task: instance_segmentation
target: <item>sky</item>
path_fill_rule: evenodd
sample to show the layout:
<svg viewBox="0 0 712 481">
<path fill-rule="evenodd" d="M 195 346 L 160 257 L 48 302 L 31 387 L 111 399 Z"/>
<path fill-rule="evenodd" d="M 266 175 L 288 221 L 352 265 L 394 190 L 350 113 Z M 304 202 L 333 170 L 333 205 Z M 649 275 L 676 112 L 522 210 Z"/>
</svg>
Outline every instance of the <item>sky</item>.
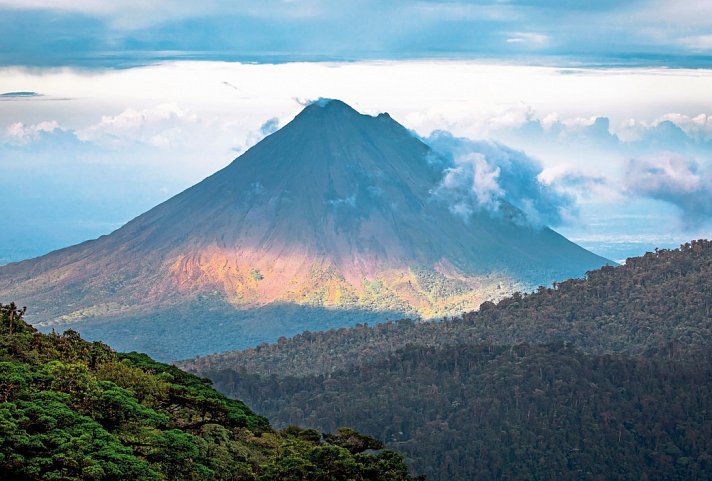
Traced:
<svg viewBox="0 0 712 481">
<path fill-rule="evenodd" d="M 571 64 L 632 64 L 697 67 L 710 65 L 712 57 L 712 3 L 707 0 L 682 1 L 666 0 L 473 0 L 469 1 L 443 0 L 205 0 L 200 2 L 185 0 L 0 0 L 0 53 L 7 63 L 41 66 L 81 65 L 85 66 L 124 67 L 159 60 L 196 59 L 238 61 L 342 61 L 433 58 L 482 59 L 543 59 Z"/>
<path fill-rule="evenodd" d="M 582 245 L 614 260 L 712 235 L 712 2 L 632 1 L 366 1 L 188 1 L 0 0 L 0 160 L 4 194 L 0 199 L 0 214 L 16 228 L 0 242 L 0 265 L 102 235 L 225 166 L 246 149 L 293 118 L 307 102 L 323 97 L 340 98 L 367 115 L 386 111 L 449 159 L 443 166 L 443 180 L 434 193 L 452 199 L 452 212 L 462 216 L 504 198 L 518 206 L 533 223 L 551 226 Z"/>
</svg>

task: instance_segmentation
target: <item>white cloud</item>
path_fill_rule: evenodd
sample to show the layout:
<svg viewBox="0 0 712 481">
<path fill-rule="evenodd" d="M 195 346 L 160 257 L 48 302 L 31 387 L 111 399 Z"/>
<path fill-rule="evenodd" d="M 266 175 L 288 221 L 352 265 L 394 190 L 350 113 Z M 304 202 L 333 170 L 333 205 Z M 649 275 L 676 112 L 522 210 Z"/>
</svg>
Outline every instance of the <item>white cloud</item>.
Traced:
<svg viewBox="0 0 712 481">
<path fill-rule="evenodd" d="M 511 32 L 506 40 L 506 43 L 513 44 L 520 44 L 524 46 L 537 48 L 547 46 L 550 42 L 550 37 L 543 34 L 532 32 Z"/>
<path fill-rule="evenodd" d="M 540 121 L 543 129 L 546 131 L 551 131 L 554 126 L 560 124 L 560 119 L 559 114 L 555 112 L 551 112 L 543 117 Z"/>
<path fill-rule="evenodd" d="M 5 138 L 10 144 L 21 145 L 25 145 L 37 140 L 44 133 L 51 133 L 61 128 L 57 121 L 42 121 L 32 125 L 26 125 L 21 122 L 16 122 L 8 126 L 5 130 Z"/>
<path fill-rule="evenodd" d="M 536 114 L 531 106 L 523 103 L 521 103 L 515 106 L 508 107 L 498 112 L 494 112 L 491 117 L 487 119 L 486 124 L 491 130 L 495 130 L 520 127 L 536 118 Z"/>
<path fill-rule="evenodd" d="M 706 141 L 712 139 L 712 115 L 703 113 L 693 116 L 676 113 L 670 113 L 659 117 L 652 122 L 652 126 L 656 126 L 665 121 L 671 121 L 693 139 Z"/>
<path fill-rule="evenodd" d="M 445 202 L 453 213 L 462 217 L 466 221 L 476 212 L 484 211 L 500 216 L 502 201 L 507 202 L 524 212 L 526 221 L 533 225 L 557 225 L 568 220 L 576 211 L 571 196 L 541 181 L 542 166 L 539 162 L 523 153 L 494 142 L 472 140 L 454 137 L 448 132 L 439 131 L 424 140 L 439 154 L 431 159 L 431 165 L 444 165 L 443 176 L 438 186 L 433 191 L 434 197 Z"/>
<path fill-rule="evenodd" d="M 191 136 L 191 128 L 195 129 L 200 120 L 196 114 L 183 110 L 177 103 L 165 103 L 152 108 L 139 110 L 133 109 L 128 109 L 115 116 L 103 116 L 100 122 L 77 132 L 77 136 L 82 140 L 115 147 L 119 147 L 134 142 L 143 143 L 158 147 L 168 147 L 172 145 L 184 145 L 187 137 Z"/>
<path fill-rule="evenodd" d="M 589 116 L 587 117 L 577 117 L 565 119 L 561 121 L 561 124 L 568 128 L 569 130 L 574 131 L 579 131 L 588 127 L 591 127 L 595 122 L 598 116 Z"/>
<path fill-rule="evenodd" d="M 199 14 L 204 7 L 205 2 L 197 3 L 184 0 L 169 1 L 161 0 L 128 0 L 114 1 L 92 0 L 0 0 L 0 8 L 61 11 L 109 18 L 114 27 L 127 28 L 144 27 L 160 21 L 161 16 L 165 19 L 174 19 Z M 213 3 L 208 0 L 208 4 Z"/>
<path fill-rule="evenodd" d="M 524 19 L 525 15 L 514 6 L 508 5 L 504 2 L 493 2 L 489 4 L 477 2 L 463 2 L 420 1 L 414 2 L 416 11 L 418 11 L 427 18 L 432 18 L 440 20 L 461 21 L 465 19 L 469 20 L 486 21 L 512 21 Z"/>
<path fill-rule="evenodd" d="M 699 172 L 699 165 L 694 161 L 672 153 L 662 153 L 655 156 L 629 160 L 628 169 L 629 184 L 639 191 L 649 193 L 666 191 L 687 194 L 700 190 L 702 179 Z"/>
<path fill-rule="evenodd" d="M 687 29 L 703 27 L 712 27 L 712 2 L 705 0 L 679 1 L 661 0 L 654 0 L 651 2 L 646 2 L 638 12 L 631 16 L 631 20 L 640 22 L 641 21 L 654 25 L 677 26 L 683 27 Z"/>
<path fill-rule="evenodd" d="M 678 40 L 678 44 L 691 51 L 697 53 L 708 53 L 712 52 L 712 35 L 708 34 L 704 34 L 702 35 L 698 35 L 683 37 Z"/>
<path fill-rule="evenodd" d="M 472 153 L 455 159 L 455 166 L 445 170 L 445 174 L 438 189 L 441 192 L 445 191 L 454 192 L 464 189 L 464 195 L 459 196 L 455 201 L 450 204 L 450 209 L 453 213 L 461 216 L 466 222 L 476 210 L 483 209 L 494 212 L 498 211 L 500 201 L 504 193 L 497 180 L 500 174 L 500 168 L 487 162 L 483 154 L 477 153 Z"/>
<path fill-rule="evenodd" d="M 626 186 L 629 192 L 634 195 L 665 201 L 678 207 L 681 212 L 683 222 L 687 228 L 693 228 L 705 223 L 712 221 L 712 168 L 700 164 L 695 159 L 689 158 L 670 152 L 662 152 L 652 156 L 630 159 L 626 167 Z"/>
</svg>

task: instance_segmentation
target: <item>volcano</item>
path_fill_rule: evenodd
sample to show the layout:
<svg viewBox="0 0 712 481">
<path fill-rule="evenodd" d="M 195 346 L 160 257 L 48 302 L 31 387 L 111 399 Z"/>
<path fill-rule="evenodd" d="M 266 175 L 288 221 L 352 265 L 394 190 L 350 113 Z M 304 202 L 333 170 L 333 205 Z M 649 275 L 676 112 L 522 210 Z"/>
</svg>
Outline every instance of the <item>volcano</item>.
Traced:
<svg viewBox="0 0 712 481">
<path fill-rule="evenodd" d="M 442 169 L 427 160 L 434 154 L 428 146 L 388 115 L 364 116 L 339 100 L 321 100 L 306 107 L 292 121 L 245 152 L 225 168 L 138 217 L 107 236 L 0 268 L 0 298 L 29 306 L 28 319 L 43 329 L 70 327 L 119 348 L 143 350 L 165 360 L 244 347 L 300 332 L 408 316 L 427 318 L 456 314 L 478 307 L 481 302 L 552 281 L 581 275 L 608 262 L 545 227 L 534 227 L 522 222 L 516 208 L 505 203 L 499 216 L 482 211 L 465 222 L 432 194 L 443 177 Z"/>
</svg>

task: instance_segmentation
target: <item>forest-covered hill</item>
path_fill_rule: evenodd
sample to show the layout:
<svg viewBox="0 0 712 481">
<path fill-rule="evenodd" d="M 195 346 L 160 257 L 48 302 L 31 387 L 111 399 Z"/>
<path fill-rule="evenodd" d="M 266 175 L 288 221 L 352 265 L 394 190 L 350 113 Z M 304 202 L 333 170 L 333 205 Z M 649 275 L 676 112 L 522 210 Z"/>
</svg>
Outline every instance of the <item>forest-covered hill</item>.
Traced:
<svg viewBox="0 0 712 481">
<path fill-rule="evenodd" d="M 255 374 L 284 376 L 326 373 L 371 362 L 409 345 L 440 347 L 451 344 L 487 344 L 510 345 L 520 343 L 568 343 L 590 354 L 617 353 L 645 355 L 668 350 L 685 350 L 712 345 L 712 240 L 697 240 L 673 250 L 658 250 L 629 260 L 623 265 L 590 271 L 585 278 L 567 280 L 529 294 L 516 294 L 497 303 L 485 302 L 479 310 L 439 321 L 422 322 L 406 319 L 372 326 L 360 325 L 353 328 L 306 333 L 270 345 L 262 344 L 256 348 L 196 358 L 179 364 L 192 371 L 204 372 L 241 367 Z"/>
<path fill-rule="evenodd" d="M 262 377 L 238 371 L 221 371 L 210 374 L 222 390 L 238 393 L 279 424 L 295 423 L 327 430 L 346 423 L 377 438 L 404 454 L 416 472 L 435 480 L 622 480 L 639 479 L 667 481 L 712 480 L 712 358 L 709 351 L 684 358 L 634 358 L 618 355 L 590 355 L 562 345 L 519 345 L 513 346 L 449 346 L 442 348 L 409 347 L 391 354 L 387 359 L 325 375 L 298 377 Z"/>
<path fill-rule="evenodd" d="M 307 334 L 248 351 L 198 359 L 183 364 L 214 379 L 219 390 L 241 397 L 279 424 L 298 423 L 325 430 L 345 422 L 407 455 L 416 471 L 436 480 L 545 479 L 589 479 L 706 480 L 712 478 L 712 241 L 695 241 L 675 250 L 661 250 L 628 260 L 623 266 L 590 272 L 585 279 L 570 280 L 528 295 L 517 295 L 460 317 L 439 322 L 396 321 L 385 325 Z"/>
<path fill-rule="evenodd" d="M 295 427 L 276 432 L 265 417 L 257 415 L 242 402 L 229 399 L 212 389 L 210 382 L 137 353 L 116 353 L 100 342 L 85 342 L 73 331 L 47 335 L 40 333 L 22 320 L 24 312 L 12 304 L 0 306 L 0 477 L 3 481 L 64 480 L 142 481 L 147 480 L 261 480 L 362 480 L 405 481 L 411 479 L 401 455 L 383 449 L 380 442 L 346 428 L 337 429 L 334 435 Z"/>
</svg>

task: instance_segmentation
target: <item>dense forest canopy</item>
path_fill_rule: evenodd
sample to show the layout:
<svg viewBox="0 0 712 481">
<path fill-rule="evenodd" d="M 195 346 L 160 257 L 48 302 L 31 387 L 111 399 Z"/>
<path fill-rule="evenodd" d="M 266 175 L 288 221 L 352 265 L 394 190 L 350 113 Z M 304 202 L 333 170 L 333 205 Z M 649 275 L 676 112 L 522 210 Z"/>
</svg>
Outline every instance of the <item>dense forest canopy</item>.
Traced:
<svg viewBox="0 0 712 481">
<path fill-rule="evenodd" d="M 183 364 L 213 379 L 220 391 L 243 398 L 280 425 L 296 422 L 324 430 L 346 423 L 406 455 L 416 471 L 436 480 L 548 479 L 593 480 L 712 480 L 712 241 L 695 241 L 675 250 L 661 250 L 628 260 L 625 265 L 589 272 L 586 278 L 569 280 L 530 294 L 518 294 L 459 317 L 438 322 L 396 321 L 383 325 L 305 334 L 246 351 L 192 360 Z"/>
<path fill-rule="evenodd" d="M 347 428 L 338 428 L 333 435 L 292 426 L 276 432 L 265 417 L 257 415 L 242 402 L 227 398 L 210 387 L 211 382 L 137 353 L 117 353 L 102 343 L 85 341 L 74 331 L 47 335 L 40 333 L 22 320 L 25 311 L 12 304 L 0 304 L 0 476 L 3 481 L 64 480 L 146 481 L 151 480 L 236 480 L 253 481 L 284 480 L 361 480 L 407 481 L 411 479 L 401 455 L 383 449 L 382 443 Z"/>
<path fill-rule="evenodd" d="M 551 345 L 520 344 L 515 346 L 464 345 L 441 348 L 409 347 L 391 354 L 387 359 L 325 375 L 277 378 L 226 370 L 210 374 L 222 390 L 237 393 L 279 424 L 297 423 L 326 430 L 346 423 L 383 441 L 406 456 L 416 472 L 435 480 L 531 480 L 535 479 L 580 480 L 712 480 L 712 356 L 707 352 L 684 358 L 634 358 L 618 355 L 589 355 L 562 344 Z"/>
</svg>

